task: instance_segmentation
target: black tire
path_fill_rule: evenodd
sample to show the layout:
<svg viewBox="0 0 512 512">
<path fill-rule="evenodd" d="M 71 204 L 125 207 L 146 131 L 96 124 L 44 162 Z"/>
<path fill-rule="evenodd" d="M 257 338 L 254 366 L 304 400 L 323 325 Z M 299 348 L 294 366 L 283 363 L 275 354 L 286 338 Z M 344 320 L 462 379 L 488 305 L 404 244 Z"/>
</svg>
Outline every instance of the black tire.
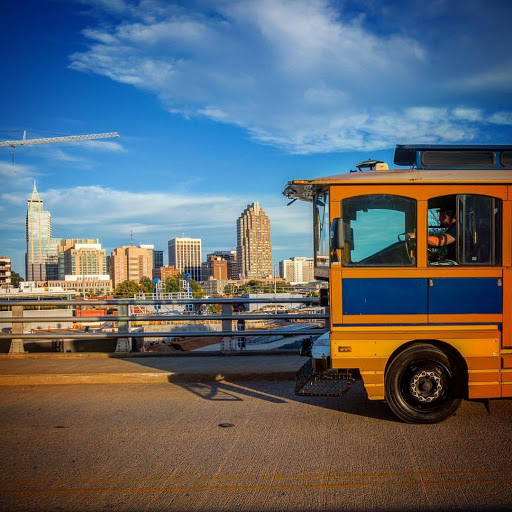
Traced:
<svg viewBox="0 0 512 512">
<path fill-rule="evenodd" d="M 408 423 L 436 423 L 444 420 L 455 413 L 460 404 L 462 395 L 461 390 L 464 383 L 460 382 L 463 377 L 456 364 L 449 358 L 447 354 L 433 345 L 425 344 L 417 344 L 409 347 L 401 352 L 393 359 L 386 372 L 385 379 L 385 391 L 388 404 L 393 412 L 402 420 Z"/>
</svg>

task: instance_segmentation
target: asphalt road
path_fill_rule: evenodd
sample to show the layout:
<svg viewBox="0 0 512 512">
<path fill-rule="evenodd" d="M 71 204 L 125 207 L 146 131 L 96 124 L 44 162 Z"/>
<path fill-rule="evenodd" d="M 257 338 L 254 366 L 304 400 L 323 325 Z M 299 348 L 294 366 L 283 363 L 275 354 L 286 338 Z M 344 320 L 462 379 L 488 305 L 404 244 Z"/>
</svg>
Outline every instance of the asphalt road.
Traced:
<svg viewBox="0 0 512 512">
<path fill-rule="evenodd" d="M 406 425 L 395 420 L 384 403 L 368 402 L 358 384 L 343 398 L 294 398 L 292 382 L 257 382 L 213 383 L 31 386 L 3 387 L 0 391 L 0 464 L 3 472 L 0 487 L 0 510 L 93 511 L 314 511 L 512 510 L 512 400 L 492 401 L 489 415 L 482 403 L 465 402 L 455 417 L 436 425 Z"/>
</svg>

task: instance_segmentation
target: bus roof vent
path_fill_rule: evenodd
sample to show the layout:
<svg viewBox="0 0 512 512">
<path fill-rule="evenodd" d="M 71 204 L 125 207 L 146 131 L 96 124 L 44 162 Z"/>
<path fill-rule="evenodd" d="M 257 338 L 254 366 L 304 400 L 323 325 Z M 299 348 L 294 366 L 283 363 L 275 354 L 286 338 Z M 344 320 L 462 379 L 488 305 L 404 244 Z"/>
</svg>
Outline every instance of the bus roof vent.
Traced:
<svg viewBox="0 0 512 512">
<path fill-rule="evenodd" d="M 373 160 L 369 159 L 371 160 L 366 160 L 356 165 L 357 169 L 360 171 L 368 170 L 373 171 L 385 171 L 389 169 L 388 165 L 385 162 L 377 160 Z"/>
<path fill-rule="evenodd" d="M 425 169 L 497 169 L 512 169 L 512 146 L 508 145 L 501 146 L 493 145 L 397 145 L 394 157 L 394 164 Z"/>
</svg>

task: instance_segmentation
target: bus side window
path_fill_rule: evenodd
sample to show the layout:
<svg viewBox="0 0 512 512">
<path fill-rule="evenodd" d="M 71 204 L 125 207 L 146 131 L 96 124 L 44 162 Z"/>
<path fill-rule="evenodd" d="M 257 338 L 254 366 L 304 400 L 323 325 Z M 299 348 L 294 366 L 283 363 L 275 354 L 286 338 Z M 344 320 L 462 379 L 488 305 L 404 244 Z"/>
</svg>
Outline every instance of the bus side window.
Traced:
<svg viewBox="0 0 512 512">
<path fill-rule="evenodd" d="M 501 212 L 501 200 L 486 196 L 465 194 L 457 196 L 457 210 L 459 219 L 458 234 L 458 249 L 460 265 L 483 265 L 494 266 L 500 264 L 501 242 L 500 238 Z"/>
<path fill-rule="evenodd" d="M 387 194 L 372 194 L 368 195 L 350 197 L 343 200 L 341 206 L 343 226 L 343 237 L 342 262 L 344 266 L 362 266 L 366 267 L 385 266 L 416 266 L 415 246 L 407 237 L 408 233 L 415 231 L 416 223 L 416 201 L 411 198 Z"/>
</svg>

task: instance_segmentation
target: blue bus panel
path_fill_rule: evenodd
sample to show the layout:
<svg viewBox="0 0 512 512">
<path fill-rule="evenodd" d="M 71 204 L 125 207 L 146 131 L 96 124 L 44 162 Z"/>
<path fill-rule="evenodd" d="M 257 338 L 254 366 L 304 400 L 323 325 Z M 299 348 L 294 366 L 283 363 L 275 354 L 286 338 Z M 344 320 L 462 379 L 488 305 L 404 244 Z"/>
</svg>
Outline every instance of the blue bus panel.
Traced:
<svg viewBox="0 0 512 512">
<path fill-rule="evenodd" d="M 499 284 L 498 278 L 436 278 L 431 280 L 433 286 L 429 286 L 429 314 L 502 314 L 502 288 Z"/>
<path fill-rule="evenodd" d="M 355 278 L 351 279 L 342 279 L 342 291 L 343 315 L 392 315 L 427 314 L 428 279 L 423 278 Z"/>
<path fill-rule="evenodd" d="M 502 314 L 502 286 L 497 278 L 436 278 L 432 279 L 418 278 L 352 278 L 342 280 L 342 309 L 343 315 L 407 315 L 430 314 Z"/>
</svg>

